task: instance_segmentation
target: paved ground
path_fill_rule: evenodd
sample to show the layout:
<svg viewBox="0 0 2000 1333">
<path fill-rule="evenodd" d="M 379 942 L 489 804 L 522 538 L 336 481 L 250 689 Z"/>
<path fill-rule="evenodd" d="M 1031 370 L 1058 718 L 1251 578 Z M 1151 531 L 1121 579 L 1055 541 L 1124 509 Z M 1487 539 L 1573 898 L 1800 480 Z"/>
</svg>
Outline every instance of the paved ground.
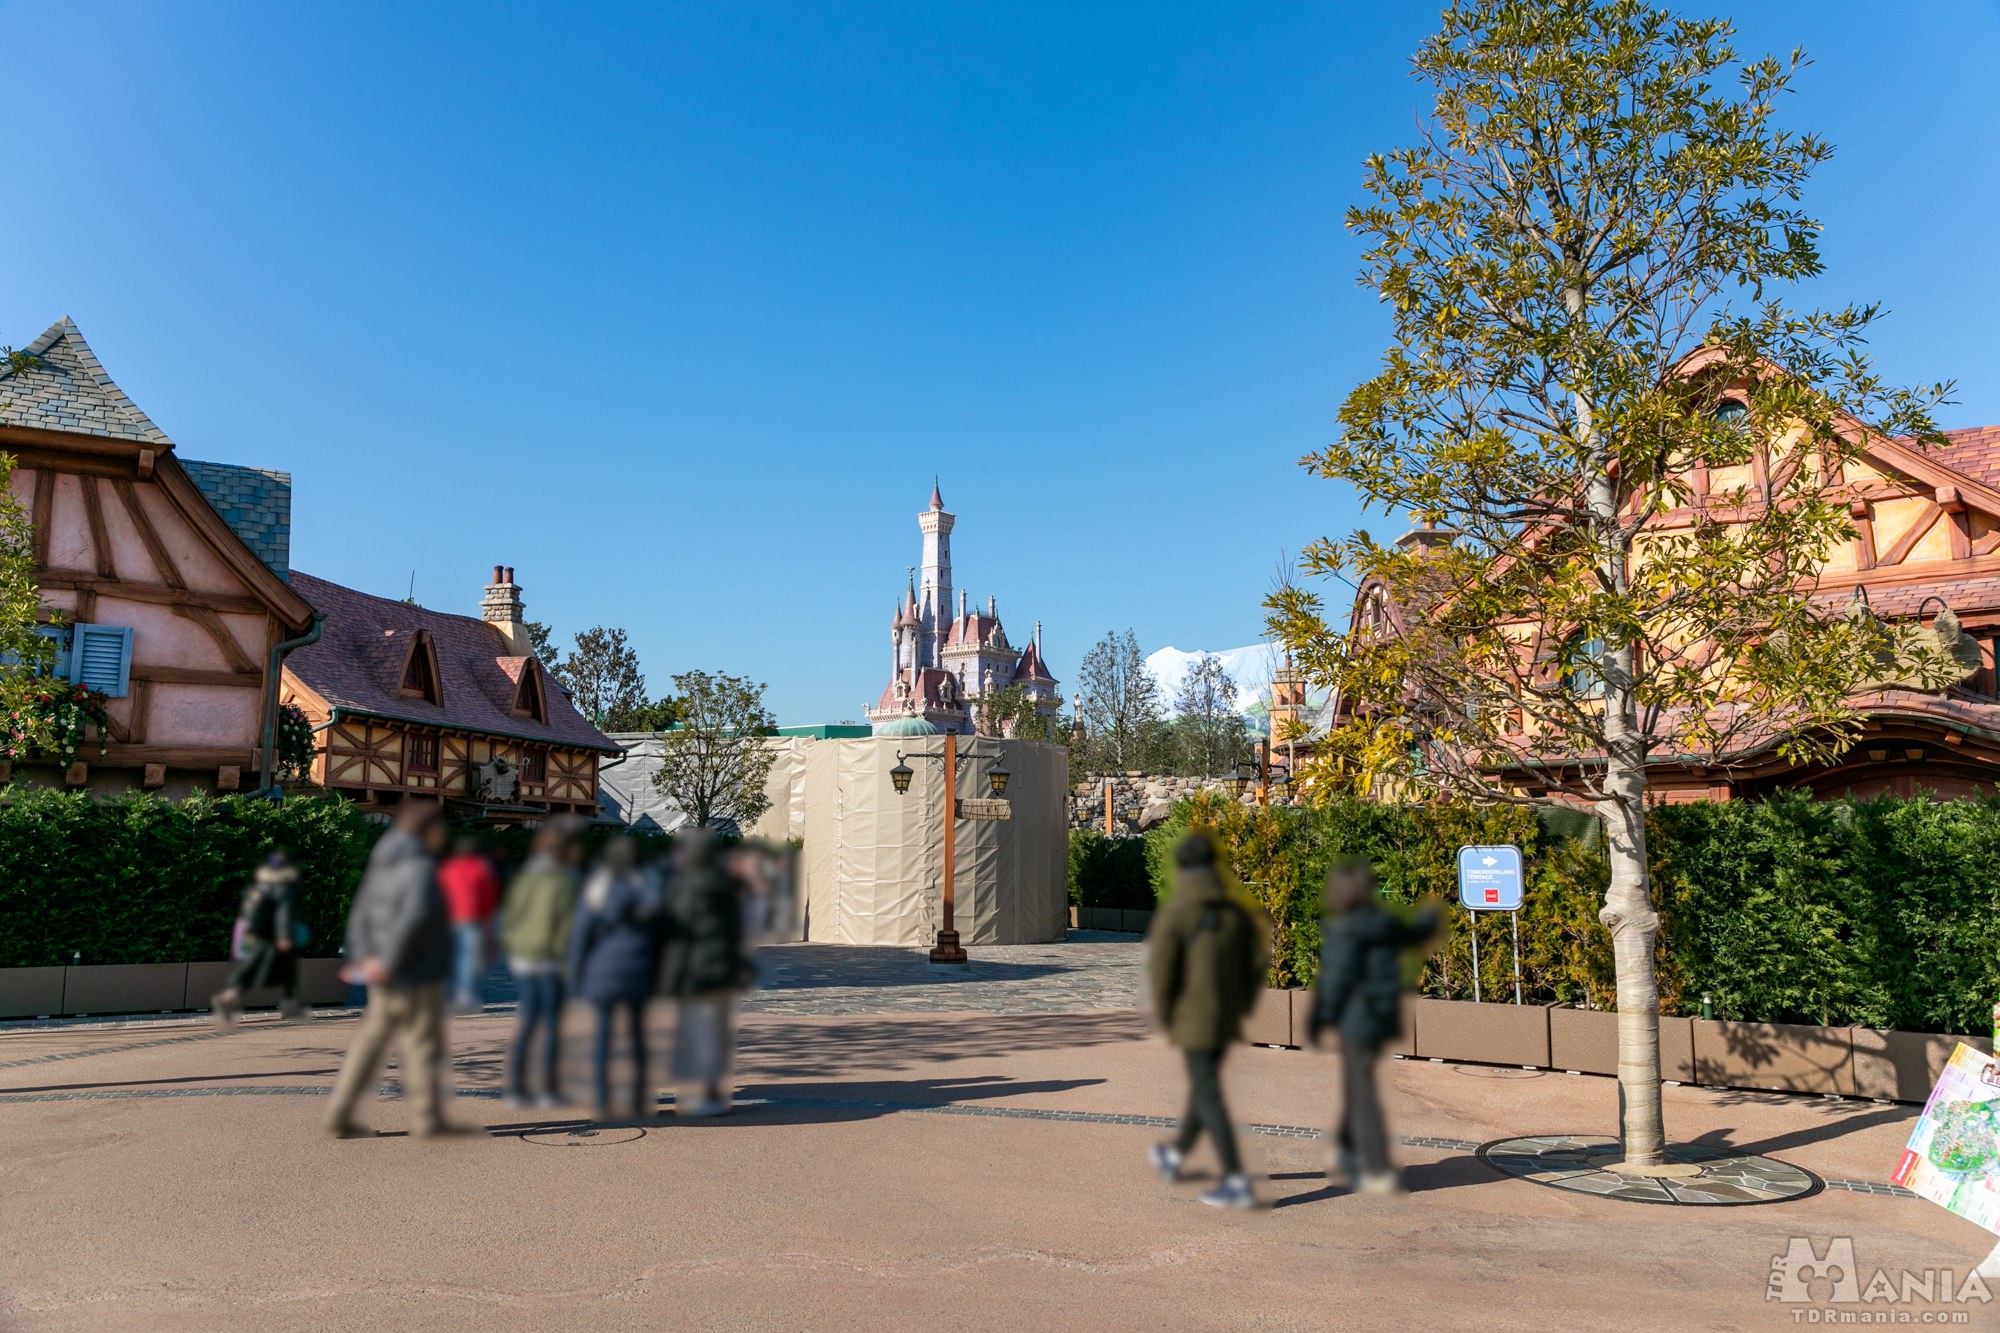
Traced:
<svg viewBox="0 0 2000 1333">
<path fill-rule="evenodd" d="M 0 1325 L 30 1329 L 277 1327 L 1352 1328 L 1785 1327 L 1798 1307 L 1764 1300 L 1771 1264 L 1794 1237 L 1851 1237 L 1862 1271 L 1971 1267 L 1992 1238 L 1923 1201 L 1835 1188 L 1795 1203 L 1698 1210 L 1596 1200 L 1498 1176 L 1468 1146 L 1515 1134 L 1602 1132 L 1616 1115 L 1610 1080 L 1395 1061 L 1387 1074 L 1413 1194 L 1366 1200 L 1325 1189 L 1310 1134 L 1331 1112 L 1334 1057 L 1249 1049 L 1231 1056 L 1230 1091 L 1272 1209 L 1253 1215 L 1219 1215 L 1145 1171 L 1142 1152 L 1182 1096 L 1176 1061 L 1129 1008 L 1136 948 L 1105 940 L 987 958 L 961 979 L 943 979 L 891 951 L 776 950 L 774 981 L 744 1020 L 741 1082 L 747 1105 L 732 1119 L 591 1132 L 573 1116 L 506 1112 L 495 1099 L 509 1017 L 500 1011 L 454 1023 L 455 1110 L 488 1134 L 438 1145 L 407 1140 L 395 1095 L 368 1108 L 388 1137 L 335 1144 L 313 1133 L 353 1020 L 254 1021 L 227 1035 L 187 1025 L 42 1027 L 0 1034 Z M 1750 1148 L 1859 1186 L 1886 1178 L 1913 1114 L 1904 1107 L 1674 1088 L 1667 1105 L 1674 1136 Z M 1049 1011 L 1043 992 L 1064 989 L 1122 1007 Z M 1995 1304 L 1962 1308 L 1972 1328 L 2000 1325 Z"/>
</svg>

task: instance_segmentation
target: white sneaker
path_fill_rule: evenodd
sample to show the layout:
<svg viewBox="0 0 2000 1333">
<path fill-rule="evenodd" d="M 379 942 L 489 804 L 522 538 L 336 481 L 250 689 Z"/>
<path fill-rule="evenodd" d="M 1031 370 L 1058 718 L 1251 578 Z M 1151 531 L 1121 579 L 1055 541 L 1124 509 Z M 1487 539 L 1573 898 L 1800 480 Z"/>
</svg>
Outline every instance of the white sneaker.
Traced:
<svg viewBox="0 0 2000 1333">
<path fill-rule="evenodd" d="M 1170 1184 L 1179 1180 L 1184 1156 L 1176 1146 L 1163 1143 L 1156 1143 L 1149 1148 L 1149 1159 L 1153 1167 L 1163 1180 Z"/>
<path fill-rule="evenodd" d="M 1250 1180 L 1246 1173 L 1236 1172 L 1227 1176 L 1216 1186 L 1200 1195 L 1200 1201 L 1210 1206 L 1240 1210 L 1253 1210 L 1259 1206 Z"/>
<path fill-rule="evenodd" d="M 1377 1195 L 1400 1195 L 1408 1192 L 1399 1172 L 1392 1170 L 1376 1173 L 1366 1173 L 1361 1176 L 1357 1186 L 1361 1194 Z"/>
</svg>

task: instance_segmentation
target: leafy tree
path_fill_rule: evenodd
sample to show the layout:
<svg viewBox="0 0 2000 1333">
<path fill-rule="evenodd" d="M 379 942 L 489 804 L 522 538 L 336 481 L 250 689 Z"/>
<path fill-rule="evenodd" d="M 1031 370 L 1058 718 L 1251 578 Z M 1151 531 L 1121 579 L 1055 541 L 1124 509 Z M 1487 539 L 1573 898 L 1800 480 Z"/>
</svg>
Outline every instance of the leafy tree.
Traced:
<svg viewBox="0 0 2000 1333">
<path fill-rule="evenodd" d="M 978 702 L 978 731 L 981 736 L 996 737 L 1005 736 L 1026 740 L 1061 743 L 1067 741 L 1067 725 L 1056 708 L 1046 708 L 1020 684 L 1011 684 L 983 698 Z"/>
<path fill-rule="evenodd" d="M 11 454 L 0 453 L 0 711 L 22 719 L 20 727 L 32 749 L 52 749 L 45 711 L 29 706 L 37 678 L 47 672 L 53 660 L 53 644 L 36 630 L 42 609 L 30 520 L 27 510 L 9 484 L 15 460 Z M 0 364 L 6 377 L 23 374 L 42 364 L 36 357 L 9 347 L 0 349 Z"/>
<path fill-rule="evenodd" d="M 1131 629 L 1121 635 L 1111 631 L 1088 651 L 1080 664 L 1081 718 L 1084 725 L 1086 767 L 1115 771 L 1129 771 L 1148 766 L 1159 754 L 1164 733 L 1164 720 L 1157 682 L 1149 671 Z"/>
<path fill-rule="evenodd" d="M 744 829 L 757 820 L 771 804 L 764 785 L 777 755 L 764 739 L 775 732 L 775 719 L 762 702 L 765 685 L 725 674 L 694 671 L 672 677 L 680 712 L 678 727 L 662 734 L 662 763 L 653 780 L 657 788 L 679 806 L 698 827 L 728 819 Z"/>
<path fill-rule="evenodd" d="M 542 663 L 544 668 L 554 674 L 561 661 L 561 650 L 554 644 L 552 631 L 546 623 L 526 620 L 525 627 L 530 638 L 532 654 Z"/>
<path fill-rule="evenodd" d="M 1244 731 L 1242 716 L 1236 711 L 1237 686 L 1219 657 L 1207 653 L 1188 665 L 1175 693 L 1174 737 L 1186 768 L 1193 775 L 1213 776 L 1235 763 L 1243 749 Z"/>
<path fill-rule="evenodd" d="M 1354 485 L 1370 505 L 1423 518 L 1417 540 L 1383 546 L 1364 532 L 1305 552 L 1307 573 L 1351 572 L 1362 587 L 1355 634 L 1334 633 L 1310 591 L 1281 589 L 1266 600 L 1272 620 L 1312 683 L 1340 690 L 1349 724 L 1329 741 L 1315 774 L 1514 803 L 1582 796 L 1604 825 L 1609 886 L 1599 915 L 1610 936 L 1617 980 L 1623 1155 L 1636 1166 L 1663 1161 L 1654 940 L 1660 927 L 1648 880 L 1645 810 L 1648 760 L 1705 756 L 1753 739 L 1799 758 L 1836 752 L 1856 731 L 1849 696 L 1884 656 L 1915 655 L 1914 642 L 1813 593 L 1827 552 L 1853 535 L 1840 485 L 1869 428 L 1939 440 L 1928 411 L 1949 389 L 1892 390 L 1870 372 L 1861 344 L 1877 307 L 1798 311 L 1784 289 L 1820 273 L 1819 224 L 1800 205 L 1801 188 L 1831 147 L 1774 121 L 1804 58 L 1738 60 L 1727 21 L 1686 19 L 1638 0 L 1458 0 L 1413 60 L 1436 100 L 1418 146 L 1368 159 L 1369 203 L 1348 212 L 1347 226 L 1367 240 L 1362 280 L 1384 298 L 1395 334 L 1380 371 L 1345 399 L 1338 440 L 1303 461 L 1309 471 Z"/>
<path fill-rule="evenodd" d="M 574 649 L 552 673 L 566 687 L 578 709 L 600 727 L 609 725 L 614 715 L 631 714 L 646 703 L 645 682 L 636 651 L 629 646 L 625 630 L 598 626 L 576 634 Z"/>
<path fill-rule="evenodd" d="M 626 713 L 613 715 L 608 721 L 607 730 L 622 732 L 655 732 L 669 730 L 681 717 L 681 702 L 670 695 L 664 695 Z"/>
</svg>

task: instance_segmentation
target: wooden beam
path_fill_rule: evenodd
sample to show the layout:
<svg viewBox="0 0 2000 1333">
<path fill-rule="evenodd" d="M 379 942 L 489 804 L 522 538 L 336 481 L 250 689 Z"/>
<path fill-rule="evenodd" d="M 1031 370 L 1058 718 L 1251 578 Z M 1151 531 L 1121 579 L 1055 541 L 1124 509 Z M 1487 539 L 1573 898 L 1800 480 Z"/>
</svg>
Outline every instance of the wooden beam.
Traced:
<svg viewBox="0 0 2000 1333">
<path fill-rule="evenodd" d="M 105 766 L 133 767 L 151 763 L 160 763 L 179 768 L 218 768 L 225 765 L 254 768 L 254 748 L 183 746 L 160 746 L 147 744 L 112 742 L 99 763 Z"/>
<path fill-rule="evenodd" d="M 169 684 L 207 685 L 245 687 L 262 684 L 263 672 L 256 670 L 230 670 L 191 668 L 157 665 L 135 664 L 130 670 L 130 679 L 135 682 L 153 682 Z"/>
<path fill-rule="evenodd" d="M 1901 564 L 1918 542 L 1926 536 L 1943 514 L 1943 510 L 1933 501 L 1927 501 L 1925 510 L 1911 526 L 1879 561 L 1880 565 L 1891 566 Z"/>
<path fill-rule="evenodd" d="M 52 511 L 55 474 L 51 470 L 44 468 L 36 471 L 33 497 L 32 530 L 33 551 L 37 568 L 47 567 L 52 531 Z"/>
<path fill-rule="evenodd" d="M 1868 502 L 1862 499 L 1856 499 L 1850 502 L 1850 515 L 1854 522 L 1856 533 L 1853 545 L 1856 568 L 1863 571 L 1874 569 L 1876 562 L 1875 539 L 1871 508 Z"/>
<path fill-rule="evenodd" d="M 98 576 L 115 578 L 116 570 L 114 554 L 103 513 L 99 491 L 99 481 L 96 477 L 84 476 L 77 479 L 82 495 L 90 533 L 95 568 Z"/>
<path fill-rule="evenodd" d="M 155 527 L 139 501 L 134 483 L 130 479 L 118 478 L 113 481 L 113 487 L 149 552 L 161 582 L 172 588 L 185 589 L 187 585 Z"/>
<path fill-rule="evenodd" d="M 142 744 L 147 738 L 148 714 L 152 692 L 150 681 L 134 668 L 130 687 L 131 709 L 131 720 L 127 728 L 129 741 Z"/>
<path fill-rule="evenodd" d="M 192 621 L 206 631 L 234 668 L 240 671 L 258 671 L 257 664 L 244 649 L 213 609 L 197 605 L 180 605 L 174 607 L 175 614 Z"/>
<path fill-rule="evenodd" d="M 260 599 L 246 595 L 197 591 L 186 588 L 107 577 L 79 571 L 54 569 L 37 576 L 42 587 L 89 590 L 102 595 L 147 603 L 173 606 L 190 605 L 204 606 L 218 612 L 238 614 L 268 614 L 268 609 Z"/>
</svg>

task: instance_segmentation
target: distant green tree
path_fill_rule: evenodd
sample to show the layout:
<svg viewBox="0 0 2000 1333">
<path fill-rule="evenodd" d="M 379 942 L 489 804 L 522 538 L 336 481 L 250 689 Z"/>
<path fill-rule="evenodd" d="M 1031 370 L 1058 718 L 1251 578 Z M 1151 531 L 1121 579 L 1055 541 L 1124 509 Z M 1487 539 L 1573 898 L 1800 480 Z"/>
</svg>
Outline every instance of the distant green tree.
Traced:
<svg viewBox="0 0 2000 1333">
<path fill-rule="evenodd" d="M 1068 739 L 1068 727 L 1057 709 L 1046 709 L 1020 684 L 1011 684 L 979 700 L 978 708 L 978 731 L 980 735 L 1046 742 L 1062 742 Z"/>
<path fill-rule="evenodd" d="M 15 460 L 11 454 L 0 453 L 0 712 L 21 720 L 8 729 L 13 738 L 6 757 L 18 758 L 17 750 L 51 750 L 47 711 L 30 706 L 36 681 L 47 673 L 53 661 L 53 645 L 36 628 L 43 612 L 29 514 L 9 484 Z M 0 404 L 4 404 L 5 381 L 39 366 L 39 359 L 9 347 L 0 349 Z"/>
<path fill-rule="evenodd" d="M 1149 768 L 1157 761 L 1168 738 L 1158 685 L 1147 666 L 1132 630 L 1109 633 L 1090 649 L 1080 665 L 1081 717 L 1085 733 L 1081 744 L 1083 768 L 1101 771 L 1128 771 Z"/>
<path fill-rule="evenodd" d="M 766 739 L 775 732 L 775 719 L 762 702 L 765 685 L 725 674 L 690 671 L 672 677 L 679 709 L 678 726 L 661 734 L 661 766 L 653 778 L 656 789 L 676 803 L 698 827 L 728 819 L 745 830 L 764 814 L 771 802 L 764 786 L 777 755 Z"/>
<path fill-rule="evenodd" d="M 1242 716 L 1236 709 L 1237 685 L 1218 656 L 1206 654 L 1189 664 L 1175 694 L 1174 740 L 1183 773 L 1210 778 L 1234 764 L 1244 751 L 1246 734 Z"/>
</svg>

